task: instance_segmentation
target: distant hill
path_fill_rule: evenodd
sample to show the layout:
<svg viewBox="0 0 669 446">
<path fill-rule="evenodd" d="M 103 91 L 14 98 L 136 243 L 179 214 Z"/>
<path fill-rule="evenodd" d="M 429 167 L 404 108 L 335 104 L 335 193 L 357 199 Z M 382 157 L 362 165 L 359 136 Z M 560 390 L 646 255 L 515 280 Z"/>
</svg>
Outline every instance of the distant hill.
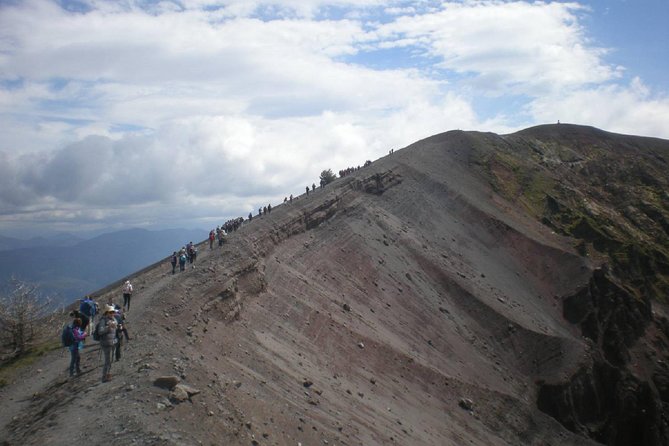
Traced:
<svg viewBox="0 0 669 446">
<path fill-rule="evenodd" d="M 12 276 L 40 285 L 40 290 L 46 294 L 54 294 L 59 303 L 69 303 L 76 299 L 147 265 L 166 257 L 189 241 L 200 241 L 206 237 L 205 231 L 180 229 L 153 231 L 142 229 L 131 229 L 101 235 L 89 240 L 77 241 L 72 237 L 60 237 L 45 239 L 20 240 L 3 237 L 0 241 L 5 246 L 15 246 L 0 253 L 0 281 L 5 282 Z"/>
<path fill-rule="evenodd" d="M 35 237 L 25 240 L 0 235 L 0 251 L 36 247 L 62 247 L 74 245 L 83 241 L 84 239 L 71 234 L 62 233 L 45 237 L 41 236 Z"/>
</svg>

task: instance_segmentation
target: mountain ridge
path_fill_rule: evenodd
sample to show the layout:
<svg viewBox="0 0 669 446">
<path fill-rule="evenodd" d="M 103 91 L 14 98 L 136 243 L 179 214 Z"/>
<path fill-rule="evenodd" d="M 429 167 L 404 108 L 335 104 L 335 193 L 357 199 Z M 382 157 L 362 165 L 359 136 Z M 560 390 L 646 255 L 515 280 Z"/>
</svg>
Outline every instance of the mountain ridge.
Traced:
<svg viewBox="0 0 669 446">
<path fill-rule="evenodd" d="M 583 185 L 585 193 L 600 192 L 599 177 L 570 169 L 592 169 L 596 166 L 559 157 L 581 152 L 599 132 L 578 128 L 588 136 L 582 146 L 552 146 L 543 139 L 527 140 L 527 132 L 510 135 L 454 131 L 430 137 L 389 155 L 313 193 L 278 206 L 230 235 L 222 250 L 202 246 L 195 267 L 173 276 L 164 260 L 133 276 L 136 292 L 128 322 L 133 337 L 122 360 L 114 365 L 112 383 L 100 384 L 95 350 L 84 355 L 85 376 L 66 381 L 62 370 L 45 367 L 54 355 L 34 366 L 44 374 L 40 380 L 27 377 L 1 390 L 0 432 L 9 444 L 62 444 L 81 440 L 149 444 L 301 444 L 550 445 L 663 445 L 669 437 L 666 408 L 669 401 L 669 324 L 660 291 L 663 277 L 661 258 L 649 258 L 644 283 L 634 282 L 633 272 L 620 258 L 611 260 L 626 219 L 609 195 L 593 195 L 593 203 L 612 212 L 598 240 L 568 217 L 585 218 L 579 200 L 558 192 Z M 171 375 L 193 390 L 185 395 L 153 385 L 157 377 Z M 569 132 L 575 129 L 561 123 L 531 132 Z M 119 299 L 118 288 L 98 294 L 98 300 Z M 565 186 L 542 179 L 545 172 L 564 179 Z M 656 141 L 660 154 L 669 153 L 669 142 Z M 110 416 L 90 410 L 104 401 Z M 635 182 L 618 184 L 632 197 Z M 665 204 L 659 195 L 656 212 L 664 216 Z M 655 172 L 653 164 L 629 172 Z M 625 163 L 604 167 L 623 170 Z M 36 398 L 22 398 L 36 390 Z M 664 250 L 661 239 L 654 249 Z M 636 228 L 641 233 L 655 226 Z"/>
</svg>

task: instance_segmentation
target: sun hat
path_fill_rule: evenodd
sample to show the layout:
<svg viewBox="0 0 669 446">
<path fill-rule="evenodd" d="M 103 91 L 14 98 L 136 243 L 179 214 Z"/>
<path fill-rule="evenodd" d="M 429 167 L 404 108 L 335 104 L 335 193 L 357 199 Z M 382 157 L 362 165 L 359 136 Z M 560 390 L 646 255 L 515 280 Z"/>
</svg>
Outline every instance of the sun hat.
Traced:
<svg viewBox="0 0 669 446">
<path fill-rule="evenodd" d="M 115 312 L 115 308 L 114 307 L 110 305 L 106 305 L 104 313 Z"/>
</svg>

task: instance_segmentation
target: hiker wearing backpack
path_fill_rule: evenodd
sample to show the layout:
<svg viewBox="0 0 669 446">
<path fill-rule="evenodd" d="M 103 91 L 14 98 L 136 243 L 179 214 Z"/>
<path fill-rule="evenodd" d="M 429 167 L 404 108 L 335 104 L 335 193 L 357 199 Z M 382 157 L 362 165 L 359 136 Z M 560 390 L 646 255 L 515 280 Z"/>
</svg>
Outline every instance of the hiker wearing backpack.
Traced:
<svg viewBox="0 0 669 446">
<path fill-rule="evenodd" d="M 89 323 L 88 325 L 89 329 L 89 333 L 92 331 L 92 326 L 95 322 L 95 316 L 97 312 L 97 304 L 87 294 L 83 300 L 82 298 L 80 305 L 79 312 L 85 315 L 89 319 Z"/>
<path fill-rule="evenodd" d="M 197 249 L 195 245 L 194 244 L 191 248 L 189 256 L 189 259 L 190 263 L 194 269 L 194 265 L 193 265 L 196 259 L 197 255 Z"/>
<path fill-rule="evenodd" d="M 122 290 L 123 294 L 123 307 L 125 310 L 127 305 L 127 311 L 129 311 L 130 306 L 130 302 L 133 291 L 133 287 L 129 280 L 125 280 L 127 281 L 125 282 Z"/>
<path fill-rule="evenodd" d="M 121 358 L 121 350 L 123 338 L 124 334 L 127 341 L 129 339 L 129 335 L 124 323 L 124 316 L 120 307 L 117 304 L 115 307 L 114 318 L 117 324 L 117 327 L 115 333 L 115 344 L 114 355 L 115 361 L 119 361 Z"/>
<path fill-rule="evenodd" d="M 116 338 L 117 323 L 114 316 L 115 312 L 115 308 L 111 306 L 107 306 L 103 316 L 98 323 L 95 330 L 96 336 L 98 338 L 104 359 L 104 363 L 102 373 L 102 382 L 107 382 L 111 381 L 111 377 L 112 353 L 115 346 Z"/>
<path fill-rule="evenodd" d="M 82 328 L 82 322 L 80 318 L 75 318 L 70 325 L 66 326 L 64 329 L 62 337 L 64 346 L 69 348 L 71 355 L 71 359 L 69 369 L 69 376 L 72 377 L 75 375 L 75 369 L 77 375 L 81 375 L 80 362 L 80 355 L 79 351 L 85 346 L 83 342 L 87 334 L 85 332 Z"/>
<path fill-rule="evenodd" d="M 180 271 L 184 271 L 187 259 L 186 255 L 187 254 L 183 253 L 179 256 L 179 263 Z"/>
</svg>

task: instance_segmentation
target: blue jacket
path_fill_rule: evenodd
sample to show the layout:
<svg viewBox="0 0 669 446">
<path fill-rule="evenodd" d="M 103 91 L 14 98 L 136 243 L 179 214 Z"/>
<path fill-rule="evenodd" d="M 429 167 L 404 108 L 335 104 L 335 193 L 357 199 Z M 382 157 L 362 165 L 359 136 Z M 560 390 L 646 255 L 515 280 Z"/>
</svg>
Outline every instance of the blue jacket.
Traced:
<svg viewBox="0 0 669 446">
<path fill-rule="evenodd" d="M 87 316 L 92 319 L 95 315 L 96 313 L 96 303 L 92 300 L 87 298 L 82 301 L 80 305 L 79 311 Z"/>
</svg>

